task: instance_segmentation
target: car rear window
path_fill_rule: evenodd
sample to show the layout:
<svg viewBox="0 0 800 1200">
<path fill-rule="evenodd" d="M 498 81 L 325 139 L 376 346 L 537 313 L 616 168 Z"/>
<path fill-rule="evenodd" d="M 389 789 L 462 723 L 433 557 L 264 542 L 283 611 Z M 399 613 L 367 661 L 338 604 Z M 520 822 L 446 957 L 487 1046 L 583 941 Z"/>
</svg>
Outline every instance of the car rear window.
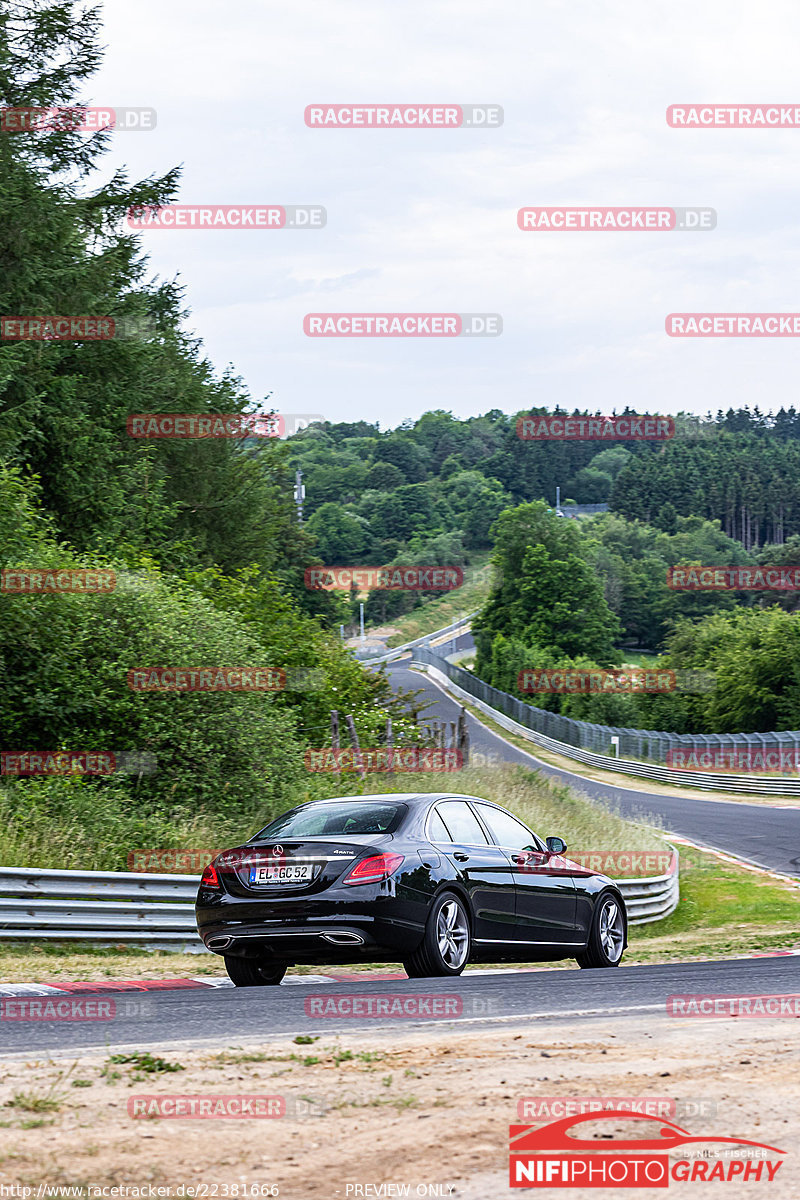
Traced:
<svg viewBox="0 0 800 1200">
<path fill-rule="evenodd" d="M 259 841 L 274 838 L 336 836 L 392 833 L 397 828 L 406 810 L 406 805 L 344 801 L 320 801 L 286 813 L 269 824 L 250 840 Z"/>
</svg>

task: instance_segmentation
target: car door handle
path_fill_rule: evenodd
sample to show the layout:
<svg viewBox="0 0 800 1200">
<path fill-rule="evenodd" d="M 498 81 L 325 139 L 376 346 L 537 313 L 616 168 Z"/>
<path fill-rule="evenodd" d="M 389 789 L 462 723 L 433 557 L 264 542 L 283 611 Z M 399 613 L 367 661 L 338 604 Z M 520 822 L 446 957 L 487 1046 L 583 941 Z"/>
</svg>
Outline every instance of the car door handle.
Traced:
<svg viewBox="0 0 800 1200">
<path fill-rule="evenodd" d="M 470 856 L 468 854 L 460 852 L 454 852 L 453 857 L 458 861 L 463 862 L 468 861 Z"/>
<path fill-rule="evenodd" d="M 520 865 L 524 864 L 527 860 L 525 855 L 512 854 L 511 857 L 513 862 Z"/>
</svg>

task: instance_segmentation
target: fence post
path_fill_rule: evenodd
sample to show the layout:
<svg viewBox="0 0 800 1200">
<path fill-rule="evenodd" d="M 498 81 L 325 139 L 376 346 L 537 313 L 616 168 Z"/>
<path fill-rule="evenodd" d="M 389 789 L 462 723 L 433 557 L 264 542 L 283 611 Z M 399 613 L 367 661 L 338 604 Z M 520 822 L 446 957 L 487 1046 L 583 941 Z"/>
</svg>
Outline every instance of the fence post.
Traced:
<svg viewBox="0 0 800 1200">
<path fill-rule="evenodd" d="M 354 761 L 357 765 L 360 778 L 363 779 L 366 774 L 361 756 L 359 741 L 352 714 L 346 714 L 345 719 L 349 731 L 354 752 Z"/>
<path fill-rule="evenodd" d="M 460 710 L 458 721 L 458 749 L 461 754 L 461 761 L 463 766 L 467 766 L 469 761 L 469 750 L 470 742 L 466 710 L 463 705 Z"/>
<path fill-rule="evenodd" d="M 339 753 L 340 748 L 339 733 L 339 718 L 337 710 L 331 710 L 331 742 L 333 753 L 335 773 L 340 774 Z"/>
</svg>

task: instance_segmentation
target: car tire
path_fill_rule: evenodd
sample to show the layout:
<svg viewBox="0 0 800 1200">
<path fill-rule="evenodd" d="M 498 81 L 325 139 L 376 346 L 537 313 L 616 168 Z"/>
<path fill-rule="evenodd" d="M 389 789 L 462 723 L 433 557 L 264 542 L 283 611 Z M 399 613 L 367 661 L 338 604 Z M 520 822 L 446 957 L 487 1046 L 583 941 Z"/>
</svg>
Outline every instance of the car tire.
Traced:
<svg viewBox="0 0 800 1200">
<path fill-rule="evenodd" d="M 277 963 L 266 960 L 244 958 L 227 954 L 224 958 L 226 970 L 235 987 L 279 985 L 285 974 L 287 969 L 287 964 Z"/>
<path fill-rule="evenodd" d="M 419 948 L 402 964 L 409 978 L 437 976 L 459 976 L 469 960 L 471 947 L 470 922 L 466 904 L 454 892 L 444 892 L 435 899 L 428 917 L 423 938 Z"/>
<path fill-rule="evenodd" d="M 621 961 L 625 943 L 626 925 L 625 911 L 617 895 L 608 892 L 600 896 L 595 906 L 589 938 L 586 949 L 575 957 L 581 969 L 618 967 Z"/>
</svg>

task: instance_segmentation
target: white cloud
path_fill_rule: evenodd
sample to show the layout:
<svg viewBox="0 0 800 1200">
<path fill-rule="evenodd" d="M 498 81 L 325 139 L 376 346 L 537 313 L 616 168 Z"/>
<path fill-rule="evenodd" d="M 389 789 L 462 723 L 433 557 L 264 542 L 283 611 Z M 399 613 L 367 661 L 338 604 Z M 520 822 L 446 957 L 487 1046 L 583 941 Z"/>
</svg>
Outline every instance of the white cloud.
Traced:
<svg viewBox="0 0 800 1200">
<path fill-rule="evenodd" d="M 732 7 L 721 0 L 644 5 L 614 0 L 607 4 L 465 0 L 381 5 L 345 0 L 329 5 L 250 0 L 221 8 L 217 0 L 106 0 L 107 61 L 92 90 L 94 102 L 153 105 L 160 116 L 154 133 L 116 135 L 112 157 L 138 177 L 184 163 L 183 203 L 318 203 L 327 208 L 328 225 L 320 231 L 153 231 L 142 235 L 155 272 L 184 281 L 194 327 L 219 368 L 232 361 L 257 399 L 270 391 L 279 409 L 323 412 L 332 419 L 379 419 L 383 428 L 436 406 L 465 415 L 495 406 L 512 412 L 536 400 L 609 408 L 626 404 L 651 411 L 697 411 L 757 402 L 764 408 L 792 402 L 797 346 L 793 340 L 671 340 L 663 330 L 669 311 L 794 311 L 800 246 L 795 212 L 800 176 L 800 130 L 673 130 L 665 122 L 666 105 L 683 102 L 800 102 L 796 49 L 800 11 L 779 0 L 766 9 Z M 302 334 L 302 316 L 328 307 L 337 311 L 501 311 L 506 331 L 496 340 L 312 340 Z M 718 213 L 718 228 L 710 233 L 521 233 L 515 211 L 526 204 L 630 204 L 711 205 Z M 496 130 L 311 130 L 302 121 L 307 103 L 351 101 L 501 103 L 505 124 Z"/>
</svg>

